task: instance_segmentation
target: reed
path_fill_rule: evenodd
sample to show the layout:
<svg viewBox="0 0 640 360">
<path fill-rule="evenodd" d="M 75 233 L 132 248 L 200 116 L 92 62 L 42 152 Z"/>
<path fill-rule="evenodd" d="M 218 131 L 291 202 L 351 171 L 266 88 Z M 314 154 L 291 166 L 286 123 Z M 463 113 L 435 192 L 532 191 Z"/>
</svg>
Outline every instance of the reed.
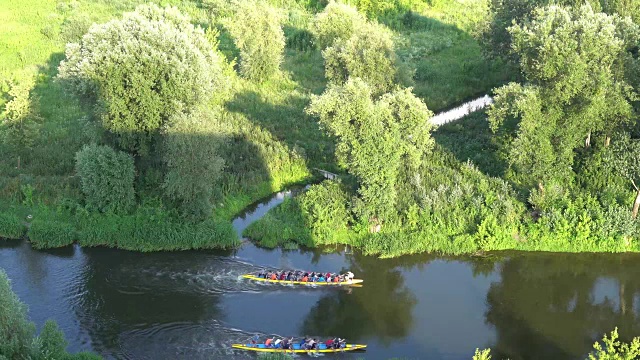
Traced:
<svg viewBox="0 0 640 360">
<path fill-rule="evenodd" d="M 18 217 L 13 214 L 8 214 L 0 213 L 0 238 L 13 239 L 18 239 L 24 236 L 25 231 L 25 227 Z"/>
<path fill-rule="evenodd" d="M 72 244 L 76 237 L 76 232 L 74 227 L 70 224 L 58 221 L 34 220 L 31 224 L 27 233 L 27 235 L 32 246 L 37 249 L 56 248 L 67 246 Z"/>
</svg>

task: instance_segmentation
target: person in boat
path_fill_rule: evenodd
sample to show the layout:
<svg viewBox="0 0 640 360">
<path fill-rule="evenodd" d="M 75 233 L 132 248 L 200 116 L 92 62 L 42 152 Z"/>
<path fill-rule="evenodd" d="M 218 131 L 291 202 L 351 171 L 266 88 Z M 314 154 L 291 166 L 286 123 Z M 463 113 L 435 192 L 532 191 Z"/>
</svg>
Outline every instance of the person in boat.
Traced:
<svg viewBox="0 0 640 360">
<path fill-rule="evenodd" d="M 299 345 L 301 349 L 305 349 L 307 344 L 309 340 L 308 336 L 305 336 L 301 341 L 299 344 Z"/>
<path fill-rule="evenodd" d="M 304 282 L 308 282 L 309 280 L 308 276 L 305 274 L 306 275 L 302 277 L 301 281 Z"/>
<path fill-rule="evenodd" d="M 273 347 L 273 344 L 274 338 L 269 338 L 265 340 L 265 346 L 268 347 Z"/>
<path fill-rule="evenodd" d="M 275 340 L 274 344 L 274 348 L 279 348 L 281 346 L 282 340 L 283 339 L 279 339 Z"/>
<path fill-rule="evenodd" d="M 277 276 L 275 272 L 271 274 L 270 279 L 273 280 L 277 280 Z"/>
<path fill-rule="evenodd" d="M 333 278 L 333 282 L 336 283 L 338 283 L 340 281 L 340 277 L 337 275 L 336 274 Z"/>
<path fill-rule="evenodd" d="M 318 278 L 317 281 L 320 282 L 326 282 L 326 278 L 321 274 Z"/>
<path fill-rule="evenodd" d="M 286 277 L 286 280 L 290 281 L 291 279 L 292 281 L 292 277 L 293 273 L 290 271 L 289 271 Z"/>
<path fill-rule="evenodd" d="M 250 341 L 251 345 L 255 346 L 257 343 L 259 339 L 259 335 L 254 335 L 251 339 Z"/>
<path fill-rule="evenodd" d="M 354 274 L 352 272 L 348 271 L 347 272 L 345 275 L 345 280 L 348 281 L 349 281 L 353 280 L 354 276 Z"/>
<path fill-rule="evenodd" d="M 326 349 L 331 349 L 333 344 L 335 340 L 336 339 L 329 339 L 324 342 L 324 343 L 326 347 Z"/>
<path fill-rule="evenodd" d="M 284 281 L 286 278 L 286 272 L 285 274 L 284 270 L 280 276 L 279 280 Z"/>
<path fill-rule="evenodd" d="M 265 275 L 263 270 L 260 270 L 258 274 L 259 279 L 260 278 L 263 278 L 264 276 Z"/>
</svg>

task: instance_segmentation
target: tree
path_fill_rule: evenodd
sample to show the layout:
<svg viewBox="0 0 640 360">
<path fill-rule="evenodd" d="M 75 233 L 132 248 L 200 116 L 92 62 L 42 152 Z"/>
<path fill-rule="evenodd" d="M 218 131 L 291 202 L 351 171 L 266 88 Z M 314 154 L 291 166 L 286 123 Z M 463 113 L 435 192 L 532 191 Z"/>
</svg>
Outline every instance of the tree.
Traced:
<svg viewBox="0 0 640 360">
<path fill-rule="evenodd" d="M 325 63 L 326 75 L 330 82 L 340 85 L 344 84 L 349 78 L 359 78 L 369 84 L 374 94 L 379 95 L 385 92 L 390 91 L 398 74 L 397 64 L 398 60 L 394 48 L 391 32 L 379 24 L 366 23 L 359 26 L 357 30 L 348 40 L 335 42 L 333 46 L 327 48 L 322 52 Z"/>
<path fill-rule="evenodd" d="M 41 332 L 36 341 L 39 346 L 39 353 L 42 359 L 65 359 L 66 355 L 66 348 L 68 344 L 62 332 L 55 321 L 47 319 Z"/>
<path fill-rule="evenodd" d="M 211 215 L 211 202 L 214 187 L 221 174 L 224 167 L 224 161 L 220 156 L 220 147 L 223 143 L 222 132 L 222 126 L 215 113 L 210 110 L 199 109 L 191 114 L 181 114 L 173 118 L 165 131 L 165 150 L 163 155 L 167 168 L 163 188 L 167 197 L 177 202 L 182 213 L 186 217 L 193 220 L 201 220 Z"/>
<path fill-rule="evenodd" d="M 540 186 L 553 174 L 557 181 L 569 180 L 575 149 L 581 146 L 590 146 L 591 136 L 594 132 L 611 133 L 629 120 L 632 113 L 631 101 L 634 97 L 630 87 L 614 73 L 614 65 L 621 58 L 624 51 L 623 42 L 617 35 L 614 18 L 602 13 L 594 13 L 589 6 L 573 9 L 551 6 L 534 11 L 532 20 L 523 25 L 515 25 L 508 30 L 513 35 L 513 47 L 520 60 L 520 66 L 527 81 L 526 85 L 510 84 L 498 89 L 495 103 L 489 111 L 489 120 L 494 131 L 505 130 L 515 121 L 517 131 L 507 139 L 509 159 L 525 185 L 536 183 Z"/>
<path fill-rule="evenodd" d="M 320 96 L 313 97 L 307 112 L 319 117 L 320 125 L 336 138 L 336 156 L 340 165 L 346 167 L 358 180 L 360 187 L 358 191 L 362 204 L 355 210 L 367 221 L 379 222 L 395 217 L 397 195 L 395 187 L 401 167 L 416 169 L 425 155 L 432 149 L 433 141 L 430 136 L 431 125 L 428 120 L 432 114 L 423 102 L 412 94 L 410 89 L 404 89 L 385 94 L 377 100 L 373 99 L 372 88 L 361 79 L 350 79 L 343 85 L 332 85 Z"/>
<path fill-rule="evenodd" d="M 606 347 L 603 348 L 601 344 L 597 342 L 593 346 L 595 351 L 589 354 L 588 360 L 633 360 L 640 357 L 640 338 L 637 337 L 633 339 L 631 343 L 621 343 L 618 339 L 617 327 L 611 333 L 609 338 L 605 333 L 602 341 Z"/>
<path fill-rule="evenodd" d="M 34 77 L 30 75 L 26 75 L 15 80 L 11 83 L 9 93 L 10 100 L 6 103 L 4 111 L 0 117 L 0 125 L 4 125 L 0 134 L 0 140 L 11 147 L 18 154 L 22 155 L 25 150 L 30 150 L 33 146 L 39 134 L 39 117 L 33 106 L 33 99 L 31 92 L 35 85 L 35 81 Z M 20 155 L 18 158 L 18 169 L 20 166 Z"/>
<path fill-rule="evenodd" d="M 365 17 L 359 13 L 355 7 L 337 2 L 332 0 L 327 5 L 323 11 L 317 14 L 313 20 L 311 27 L 316 42 L 319 48 L 322 49 L 332 46 L 336 43 L 347 41 L 359 27 L 363 26 L 367 21 Z"/>
<path fill-rule="evenodd" d="M 281 17 L 277 10 L 261 0 L 236 1 L 236 13 L 226 24 L 240 52 L 240 73 L 248 79 L 261 81 L 266 80 L 278 72 L 282 61 L 285 44 L 284 33 L 280 25 Z"/>
<path fill-rule="evenodd" d="M 618 172 L 623 177 L 630 182 L 636 192 L 636 194 L 632 209 L 632 217 L 635 219 L 640 208 L 640 140 L 632 140 L 628 134 L 624 134 L 613 144 L 613 156 L 610 157 L 609 162 Z"/>
<path fill-rule="evenodd" d="M 107 146 L 87 145 L 76 153 L 76 172 L 80 177 L 82 190 L 85 195 L 86 202 L 89 207 L 104 212 L 127 212 L 135 203 L 135 194 L 133 185 L 135 177 L 135 170 L 132 156 L 126 153 L 115 150 Z"/>
<path fill-rule="evenodd" d="M 19 359 L 29 359 L 32 350 L 31 346 L 32 342 L 32 338 L 35 332 L 35 328 L 34 324 L 29 322 L 26 317 L 27 311 L 26 307 L 11 290 L 10 282 L 4 270 L 0 269 L 0 358 L 5 358 L 10 360 Z"/>
<path fill-rule="evenodd" d="M 135 12 L 124 14 L 122 19 L 114 20 L 102 25 L 93 25 L 79 43 L 68 44 L 66 50 L 66 60 L 59 65 L 59 77 L 67 81 L 73 90 L 82 95 L 87 96 L 96 103 L 97 114 L 105 128 L 116 135 L 121 146 L 125 149 L 143 154 L 147 154 L 152 136 L 175 114 L 186 112 L 199 105 L 207 102 L 214 91 L 223 91 L 225 82 L 220 57 L 211 47 L 202 30 L 191 25 L 189 18 L 183 15 L 174 7 L 160 8 L 152 4 L 138 6 Z"/>
</svg>

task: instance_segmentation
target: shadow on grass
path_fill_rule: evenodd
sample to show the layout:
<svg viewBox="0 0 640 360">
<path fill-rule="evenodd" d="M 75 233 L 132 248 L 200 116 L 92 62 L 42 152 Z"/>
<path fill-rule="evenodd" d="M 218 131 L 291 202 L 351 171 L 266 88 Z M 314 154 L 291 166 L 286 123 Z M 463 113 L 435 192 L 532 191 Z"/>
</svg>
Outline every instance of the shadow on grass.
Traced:
<svg viewBox="0 0 640 360">
<path fill-rule="evenodd" d="M 470 114 L 459 120 L 445 124 L 439 127 L 433 132 L 433 136 L 437 144 L 443 149 L 453 154 L 458 161 L 463 162 L 470 160 L 478 167 L 478 169 L 487 175 L 495 177 L 503 177 L 507 168 L 507 163 L 499 153 L 499 148 L 495 141 L 495 136 L 490 130 L 485 111 L 481 111 Z"/>
<path fill-rule="evenodd" d="M 291 94 L 279 103 L 273 103 L 256 91 L 244 91 L 236 95 L 226 106 L 227 110 L 233 113 L 241 113 L 254 123 L 270 132 L 279 140 L 283 141 L 289 148 L 297 150 L 306 159 L 308 167 L 320 167 L 330 171 L 335 171 L 334 146 L 333 141 L 321 131 L 317 122 L 314 118 L 306 114 L 304 110 L 309 101 L 308 97 L 295 93 Z"/>
</svg>

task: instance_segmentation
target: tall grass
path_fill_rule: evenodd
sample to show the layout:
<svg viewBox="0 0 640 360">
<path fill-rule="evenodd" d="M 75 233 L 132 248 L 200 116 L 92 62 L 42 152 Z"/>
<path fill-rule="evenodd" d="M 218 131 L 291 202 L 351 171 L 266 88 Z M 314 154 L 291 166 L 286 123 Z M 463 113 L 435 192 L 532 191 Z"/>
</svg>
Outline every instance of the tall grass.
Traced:
<svg viewBox="0 0 640 360">
<path fill-rule="evenodd" d="M 18 239 L 23 236 L 25 232 L 25 228 L 19 218 L 13 214 L 6 214 L 0 213 L 0 238 L 13 239 Z"/>
<path fill-rule="evenodd" d="M 30 242 L 33 247 L 39 249 L 64 247 L 72 244 L 76 237 L 76 232 L 74 227 L 70 224 L 56 221 L 40 220 L 34 220 L 31 224 L 27 233 Z"/>
</svg>

